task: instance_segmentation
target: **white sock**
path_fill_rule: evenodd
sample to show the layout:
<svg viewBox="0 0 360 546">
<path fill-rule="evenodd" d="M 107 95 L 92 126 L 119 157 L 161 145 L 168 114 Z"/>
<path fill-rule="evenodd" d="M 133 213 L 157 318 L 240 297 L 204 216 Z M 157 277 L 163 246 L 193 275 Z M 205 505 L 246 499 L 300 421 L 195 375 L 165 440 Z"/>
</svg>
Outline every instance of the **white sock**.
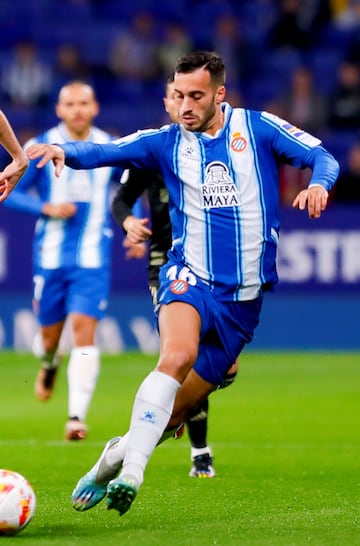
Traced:
<svg viewBox="0 0 360 546">
<path fill-rule="evenodd" d="M 69 393 L 68 402 L 68 413 L 69 417 L 77 417 L 80 421 L 84 421 L 96 386 L 100 368 L 100 350 L 95 346 L 74 347 L 71 352 L 67 370 L 68 386 Z"/>
<path fill-rule="evenodd" d="M 105 455 L 105 460 L 107 464 L 110 468 L 114 468 L 119 466 L 123 462 L 127 446 L 129 433 L 128 432 L 123 436 L 122 436 L 118 443 L 111 449 L 109 449 Z"/>
<path fill-rule="evenodd" d="M 121 475 L 129 475 L 135 478 L 138 486 L 142 485 L 144 471 L 147 463 L 151 455 L 163 433 L 171 415 L 174 403 L 176 393 L 181 384 L 178 381 L 169 375 L 158 371 L 153 371 L 145 378 L 137 392 L 133 408 L 126 450 Z"/>
<path fill-rule="evenodd" d="M 191 460 L 194 460 L 195 457 L 201 455 L 207 454 L 211 456 L 209 457 L 212 457 L 212 451 L 210 447 L 208 446 L 204 446 L 206 447 L 200 448 L 191 447 Z"/>
</svg>

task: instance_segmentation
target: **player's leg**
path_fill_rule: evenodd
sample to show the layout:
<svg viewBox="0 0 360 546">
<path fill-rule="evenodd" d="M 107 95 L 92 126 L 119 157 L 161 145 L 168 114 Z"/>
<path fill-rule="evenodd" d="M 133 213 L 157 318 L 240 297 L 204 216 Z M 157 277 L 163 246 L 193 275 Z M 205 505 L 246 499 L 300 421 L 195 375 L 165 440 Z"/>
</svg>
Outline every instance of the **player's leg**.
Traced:
<svg viewBox="0 0 360 546">
<path fill-rule="evenodd" d="M 215 476 L 215 470 L 213 464 L 213 456 L 211 447 L 207 443 L 207 434 L 208 416 L 209 402 L 207 398 L 201 405 L 193 411 L 186 422 L 187 430 L 191 445 L 191 456 L 192 466 L 189 473 L 189 477 L 204 477 L 211 478 Z"/>
<path fill-rule="evenodd" d="M 131 505 L 143 480 L 145 468 L 168 423 L 174 404 L 176 393 L 187 375 L 195 360 L 199 341 L 200 327 L 201 322 L 199 314 L 194 306 L 178 301 L 161 306 L 159 317 L 160 345 L 160 355 L 156 369 L 148 375 L 142 383 L 135 397 L 125 455 L 120 476 L 109 483 L 107 490 L 107 500 L 108 508 L 114 508 L 119 511 L 120 515 L 126 512 Z"/>
<path fill-rule="evenodd" d="M 57 350 L 64 324 L 64 320 L 48 326 L 42 326 L 34 339 L 33 348 L 34 354 L 40 359 L 41 365 L 36 378 L 35 385 L 35 394 L 39 400 L 44 401 L 48 400 L 51 396 L 55 386 L 55 382 L 62 357 Z"/>
<path fill-rule="evenodd" d="M 209 401 L 208 397 L 201 405 L 193 410 L 186 422 L 187 429 L 191 445 L 191 456 L 192 466 L 189 473 L 189 477 L 214 477 L 216 473 L 213 464 L 213 456 L 211 447 L 207 443 L 208 413 L 209 415 Z M 224 388 L 230 385 L 235 379 L 238 366 L 235 362 L 228 371 L 220 388 Z"/>
<path fill-rule="evenodd" d="M 61 360 L 61 356 L 57 352 L 59 342 L 66 317 L 64 289 L 62 274 L 61 270 L 54 270 L 38 269 L 35 274 L 33 280 L 33 304 L 34 310 L 40 325 L 40 330 L 35 337 L 33 345 L 33 353 L 39 358 L 41 365 L 35 381 L 35 393 L 38 399 L 42 401 L 48 400 L 51 396 L 55 385 L 55 381 Z"/>
<path fill-rule="evenodd" d="M 202 404 L 193 411 L 186 422 L 187 429 L 191 445 L 191 456 L 192 466 L 189 473 L 189 477 L 215 477 L 216 473 L 213 464 L 213 455 L 211 447 L 207 443 L 208 416 L 209 414 L 209 399 L 207 398 Z M 226 374 L 223 385 L 219 388 L 224 388 L 230 385 L 235 379 L 237 371 L 237 363 L 234 363 Z"/>
<path fill-rule="evenodd" d="M 207 443 L 207 435 L 209 408 L 209 399 L 207 398 L 202 404 L 193 411 L 186 422 L 187 429 L 191 445 L 191 456 L 192 466 L 189 473 L 189 477 L 214 477 L 216 474 L 213 464 L 213 456 L 211 447 Z M 224 388 L 229 386 L 234 382 L 237 372 L 238 366 L 235 362 L 228 371 L 220 388 Z"/>
<path fill-rule="evenodd" d="M 90 509 L 100 502 L 107 495 L 107 487 L 110 481 L 116 478 L 121 469 L 127 448 L 129 436 L 128 432 L 122 437 L 116 437 L 109 440 L 99 458 L 93 467 L 78 482 L 72 494 L 72 504 L 75 509 L 79 511 L 84 511 Z M 166 429 L 160 438 L 158 444 L 174 436 L 175 432 L 195 406 L 199 406 L 214 389 L 214 386 L 201 379 L 192 369 L 189 373 L 176 394 L 173 412 L 174 416 L 170 420 Z M 115 489 L 115 496 L 119 494 Z M 131 492 L 135 491 L 131 487 Z M 111 491 L 110 495 L 114 493 Z"/>
<path fill-rule="evenodd" d="M 95 391 L 100 369 L 100 351 L 96 344 L 96 330 L 98 322 L 104 315 L 104 309 L 106 308 L 109 289 L 109 271 L 105 268 L 97 269 L 75 268 L 68 273 L 68 281 L 70 286 L 67 299 L 67 309 L 69 316 L 74 345 L 71 351 L 67 370 L 68 388 L 68 418 L 65 428 L 65 438 L 69 440 L 83 440 L 87 435 L 87 428 L 86 419 L 89 407 Z"/>
<path fill-rule="evenodd" d="M 113 466 L 123 464 L 120 476 L 109 482 L 107 489 L 107 500 L 108 508 L 115 508 L 121 515 L 129 509 L 143 480 L 144 469 L 156 445 L 163 439 L 170 437 L 172 428 L 181 425 L 188 417 L 192 409 L 201 403 L 218 384 L 222 384 L 224 375 L 245 343 L 241 329 L 240 334 L 234 337 L 232 331 L 227 334 L 227 322 L 234 323 L 233 317 L 230 313 L 223 330 L 235 343 L 230 354 L 237 350 L 233 361 L 228 352 L 223 351 L 222 344 L 207 343 L 198 352 L 201 326 L 203 332 L 210 332 L 209 340 L 217 333 L 210 328 L 214 318 L 221 310 L 207 288 L 201 283 L 197 284 L 195 277 L 191 275 L 191 284 L 182 281 L 164 282 L 159 319 L 160 341 L 160 355 L 157 368 L 142 383 L 137 393 L 133 409 L 129 433 L 104 454 L 110 466 L 110 456 L 114 455 Z M 73 506 L 80 511 L 90 507 L 86 500 L 94 484 L 81 486 L 90 477 L 88 472 L 80 481 L 73 494 Z M 184 385 L 191 385 L 183 392 L 179 388 L 181 381 Z M 191 369 L 197 356 L 196 365 L 200 372 Z M 176 294 L 176 300 L 171 299 Z"/>
<path fill-rule="evenodd" d="M 86 416 L 96 388 L 100 367 L 100 352 L 98 348 L 95 344 L 95 334 L 98 321 L 95 318 L 77 313 L 71 313 L 69 317 L 71 324 L 74 342 L 74 346 L 71 351 L 67 369 L 68 391 L 68 420 L 65 427 L 65 438 L 69 440 L 80 440 L 85 438 L 87 434 Z"/>
<path fill-rule="evenodd" d="M 244 306 L 237 305 L 224 312 L 222 333 L 226 336 L 224 340 L 231 350 L 230 354 L 222 349 L 222 343 L 202 343 L 199 348 L 198 357 L 194 367 L 189 372 L 176 394 L 171 416 L 167 423 L 166 428 L 147 455 L 141 454 L 141 445 L 138 450 L 145 460 L 145 465 L 154 448 L 157 444 L 173 435 L 175 429 L 187 420 L 192 410 L 203 402 L 213 390 L 224 383 L 224 377 L 229 370 L 230 364 L 241 351 L 246 342 L 250 341 L 253 330 L 257 325 L 261 302 L 255 301 L 252 305 L 245 302 Z M 112 479 L 105 490 L 106 481 L 118 472 L 129 451 L 129 432 L 122 438 L 117 438 L 109 442 L 96 465 L 79 481 L 72 495 L 72 501 L 74 508 L 81 511 L 89 509 L 100 501 L 107 493 L 108 497 L 107 502 L 109 508 L 116 508 L 121 515 L 129 509 L 138 491 L 138 486 L 135 478 L 122 472 L 119 478 Z M 196 320 L 193 325 L 187 316 L 178 312 L 170 320 L 168 314 L 163 314 L 161 318 L 165 321 L 161 347 L 164 353 L 172 348 L 166 335 L 166 324 L 177 328 L 177 341 L 189 339 L 181 336 L 185 334 L 182 328 L 186 323 L 190 328 L 189 335 L 193 336 L 196 325 Z M 158 424 L 157 415 L 152 415 L 152 410 L 147 414 L 146 407 L 144 412 L 139 412 L 139 419 L 134 418 L 135 424 L 142 420 L 144 425 L 152 421 Z M 137 439 L 141 442 L 145 428 L 140 433 Z M 209 339 L 213 340 L 217 332 L 211 332 Z M 149 387 L 145 380 L 142 386 Z M 137 395 L 140 399 L 141 386 Z M 234 318 L 239 322 L 237 327 Z M 176 306 L 172 309 L 179 311 Z M 173 337 L 169 334 L 170 342 Z M 205 313 L 205 317 L 210 313 Z"/>
</svg>

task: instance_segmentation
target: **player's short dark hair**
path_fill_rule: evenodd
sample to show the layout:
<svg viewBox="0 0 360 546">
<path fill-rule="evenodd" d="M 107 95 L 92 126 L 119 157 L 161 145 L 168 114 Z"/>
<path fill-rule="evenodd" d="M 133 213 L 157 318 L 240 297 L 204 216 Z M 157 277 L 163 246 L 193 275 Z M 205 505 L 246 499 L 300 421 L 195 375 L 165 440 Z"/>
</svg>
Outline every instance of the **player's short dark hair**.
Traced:
<svg viewBox="0 0 360 546">
<path fill-rule="evenodd" d="M 186 54 L 178 59 L 175 68 L 175 73 L 190 73 L 200 68 L 203 68 L 209 72 L 212 80 L 219 85 L 223 85 L 225 82 L 225 65 L 220 55 L 214 51 L 203 51 L 199 50 Z"/>
<path fill-rule="evenodd" d="M 173 72 L 167 76 L 165 86 L 165 95 L 167 94 L 167 90 L 170 83 L 171 85 L 174 81 L 174 72 Z"/>
</svg>

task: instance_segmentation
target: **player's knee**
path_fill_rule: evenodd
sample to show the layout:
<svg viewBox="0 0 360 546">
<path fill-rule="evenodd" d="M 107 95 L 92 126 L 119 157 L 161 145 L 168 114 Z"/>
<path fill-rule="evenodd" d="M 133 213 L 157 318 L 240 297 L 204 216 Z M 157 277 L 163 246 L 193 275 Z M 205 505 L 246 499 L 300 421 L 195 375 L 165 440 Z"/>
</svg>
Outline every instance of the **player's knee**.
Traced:
<svg viewBox="0 0 360 546">
<path fill-rule="evenodd" d="M 157 368 L 158 370 L 168 374 L 176 378 L 181 382 L 183 381 L 190 370 L 196 358 L 196 349 L 182 347 L 178 347 L 164 352 L 160 358 Z"/>
</svg>

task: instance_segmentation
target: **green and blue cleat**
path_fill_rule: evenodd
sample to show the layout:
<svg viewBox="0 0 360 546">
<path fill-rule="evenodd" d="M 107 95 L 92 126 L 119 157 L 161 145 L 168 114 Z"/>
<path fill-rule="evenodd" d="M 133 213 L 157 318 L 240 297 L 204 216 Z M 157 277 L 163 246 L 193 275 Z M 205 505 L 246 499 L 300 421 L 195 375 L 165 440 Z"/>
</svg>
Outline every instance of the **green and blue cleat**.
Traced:
<svg viewBox="0 0 360 546">
<path fill-rule="evenodd" d="M 114 509 L 118 511 L 121 516 L 128 511 L 136 497 L 138 490 L 138 488 L 136 480 L 129 476 L 124 476 L 122 477 L 116 478 L 110 481 L 107 488 L 107 497 L 106 501 L 108 509 Z"/>
<path fill-rule="evenodd" d="M 108 465 L 105 460 L 105 455 L 109 450 L 117 445 L 121 438 L 122 437 L 115 437 L 108 441 L 99 459 L 93 468 L 79 480 L 71 496 L 71 503 L 74 509 L 78 511 L 85 511 L 91 509 L 101 501 L 106 495 L 109 482 L 116 477 L 121 468 L 122 462 L 121 462 L 115 467 Z"/>
</svg>

